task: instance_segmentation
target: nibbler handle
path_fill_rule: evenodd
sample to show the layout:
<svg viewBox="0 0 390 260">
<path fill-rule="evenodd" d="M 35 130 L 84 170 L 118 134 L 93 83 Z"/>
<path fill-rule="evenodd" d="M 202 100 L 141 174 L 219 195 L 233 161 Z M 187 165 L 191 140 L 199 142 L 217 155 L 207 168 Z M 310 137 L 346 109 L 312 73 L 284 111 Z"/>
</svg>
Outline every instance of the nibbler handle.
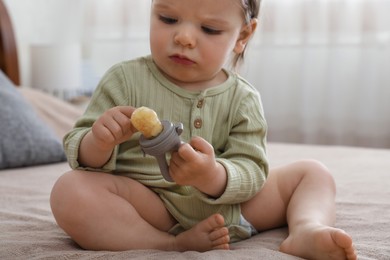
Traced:
<svg viewBox="0 0 390 260">
<path fill-rule="evenodd" d="M 166 120 L 162 120 L 161 122 L 163 125 L 163 131 L 156 137 L 152 139 L 147 139 L 141 134 L 140 141 L 140 146 L 144 153 L 156 157 L 161 173 L 165 180 L 172 182 L 174 182 L 169 173 L 169 168 L 168 163 L 166 159 L 166 153 L 176 151 L 178 150 L 182 142 L 181 141 L 180 136 L 183 130 L 183 124 L 181 123 L 174 125 L 170 122 Z"/>
</svg>

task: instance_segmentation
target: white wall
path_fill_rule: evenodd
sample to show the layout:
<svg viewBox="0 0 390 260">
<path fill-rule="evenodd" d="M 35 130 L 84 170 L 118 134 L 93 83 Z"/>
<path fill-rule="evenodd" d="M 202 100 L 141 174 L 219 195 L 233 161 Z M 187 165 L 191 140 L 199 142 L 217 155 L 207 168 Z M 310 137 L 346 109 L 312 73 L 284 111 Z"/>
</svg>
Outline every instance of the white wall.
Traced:
<svg viewBox="0 0 390 260">
<path fill-rule="evenodd" d="M 31 83 L 30 66 L 30 49 L 31 45 L 56 45 L 77 44 L 81 41 L 83 28 L 82 23 L 84 0 L 3 0 L 8 8 L 12 18 L 15 30 L 19 50 L 19 55 L 21 70 L 21 79 L 22 83 L 27 85 Z"/>
</svg>

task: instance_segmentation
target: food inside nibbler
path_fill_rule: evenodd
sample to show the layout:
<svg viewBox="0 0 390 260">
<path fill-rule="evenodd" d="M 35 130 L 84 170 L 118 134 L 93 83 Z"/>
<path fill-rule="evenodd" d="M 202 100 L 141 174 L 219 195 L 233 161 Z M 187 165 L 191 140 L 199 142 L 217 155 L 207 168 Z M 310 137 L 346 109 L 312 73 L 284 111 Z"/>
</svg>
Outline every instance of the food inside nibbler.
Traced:
<svg viewBox="0 0 390 260">
<path fill-rule="evenodd" d="M 138 107 L 133 113 L 131 117 L 131 121 L 134 127 L 144 135 L 144 137 L 150 139 L 157 136 L 162 132 L 163 128 L 163 127 L 155 111 L 147 107 Z"/>
</svg>

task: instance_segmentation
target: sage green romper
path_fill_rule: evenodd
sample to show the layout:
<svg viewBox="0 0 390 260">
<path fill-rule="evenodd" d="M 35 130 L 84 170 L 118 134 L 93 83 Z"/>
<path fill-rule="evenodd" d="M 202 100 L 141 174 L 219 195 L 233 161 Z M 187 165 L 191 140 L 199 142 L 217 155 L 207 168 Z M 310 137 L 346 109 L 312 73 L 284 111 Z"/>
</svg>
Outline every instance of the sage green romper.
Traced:
<svg viewBox="0 0 390 260">
<path fill-rule="evenodd" d="M 177 86 L 166 79 L 156 66 L 151 57 L 147 56 L 135 60 L 122 62 L 114 66 L 104 75 L 92 97 L 91 101 L 84 114 L 76 123 L 75 128 L 64 137 L 64 145 L 70 166 L 75 169 L 98 171 L 127 176 L 147 186 L 158 194 L 178 223 L 170 232 L 176 234 L 188 229 L 214 213 L 221 213 L 229 230 L 232 242 L 250 237 L 250 229 L 240 225 L 240 203 L 249 200 L 262 188 L 268 173 L 268 163 L 266 155 L 266 131 L 267 127 L 259 94 L 249 83 L 234 73 L 225 71 L 229 78 L 222 84 L 202 91 L 188 91 Z M 181 122 L 185 126 L 181 137 L 184 142 L 188 142 L 193 136 L 200 136 L 213 145 L 217 160 L 225 167 L 228 177 L 226 191 L 218 198 L 212 198 L 189 186 L 180 186 L 164 180 L 154 157 L 144 155 L 138 143 L 139 133 L 133 135 L 131 139 L 117 146 L 112 156 L 105 166 L 100 169 L 82 168 L 77 161 L 80 142 L 95 121 L 103 112 L 115 106 L 146 106 L 155 110 L 160 118 L 176 123 Z"/>
</svg>

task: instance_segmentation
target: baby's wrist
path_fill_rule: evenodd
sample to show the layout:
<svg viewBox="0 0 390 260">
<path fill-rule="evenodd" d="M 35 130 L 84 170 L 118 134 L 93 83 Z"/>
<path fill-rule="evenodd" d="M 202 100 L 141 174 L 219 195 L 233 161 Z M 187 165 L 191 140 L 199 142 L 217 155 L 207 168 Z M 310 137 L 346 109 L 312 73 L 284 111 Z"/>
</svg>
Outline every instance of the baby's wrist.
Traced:
<svg viewBox="0 0 390 260">
<path fill-rule="evenodd" d="M 210 171 L 209 178 L 206 178 L 202 179 L 201 183 L 198 184 L 196 188 L 202 192 L 214 198 L 219 198 L 225 191 L 227 183 L 227 174 L 225 169 L 219 162 L 215 162 L 215 167 L 214 165 Z"/>
<path fill-rule="evenodd" d="M 94 135 L 92 131 L 91 131 L 89 136 L 90 142 L 89 142 L 92 147 L 91 148 L 103 153 L 108 152 L 112 152 L 112 151 L 115 147 L 115 145 L 107 143 L 107 142 L 101 140 Z"/>
</svg>

